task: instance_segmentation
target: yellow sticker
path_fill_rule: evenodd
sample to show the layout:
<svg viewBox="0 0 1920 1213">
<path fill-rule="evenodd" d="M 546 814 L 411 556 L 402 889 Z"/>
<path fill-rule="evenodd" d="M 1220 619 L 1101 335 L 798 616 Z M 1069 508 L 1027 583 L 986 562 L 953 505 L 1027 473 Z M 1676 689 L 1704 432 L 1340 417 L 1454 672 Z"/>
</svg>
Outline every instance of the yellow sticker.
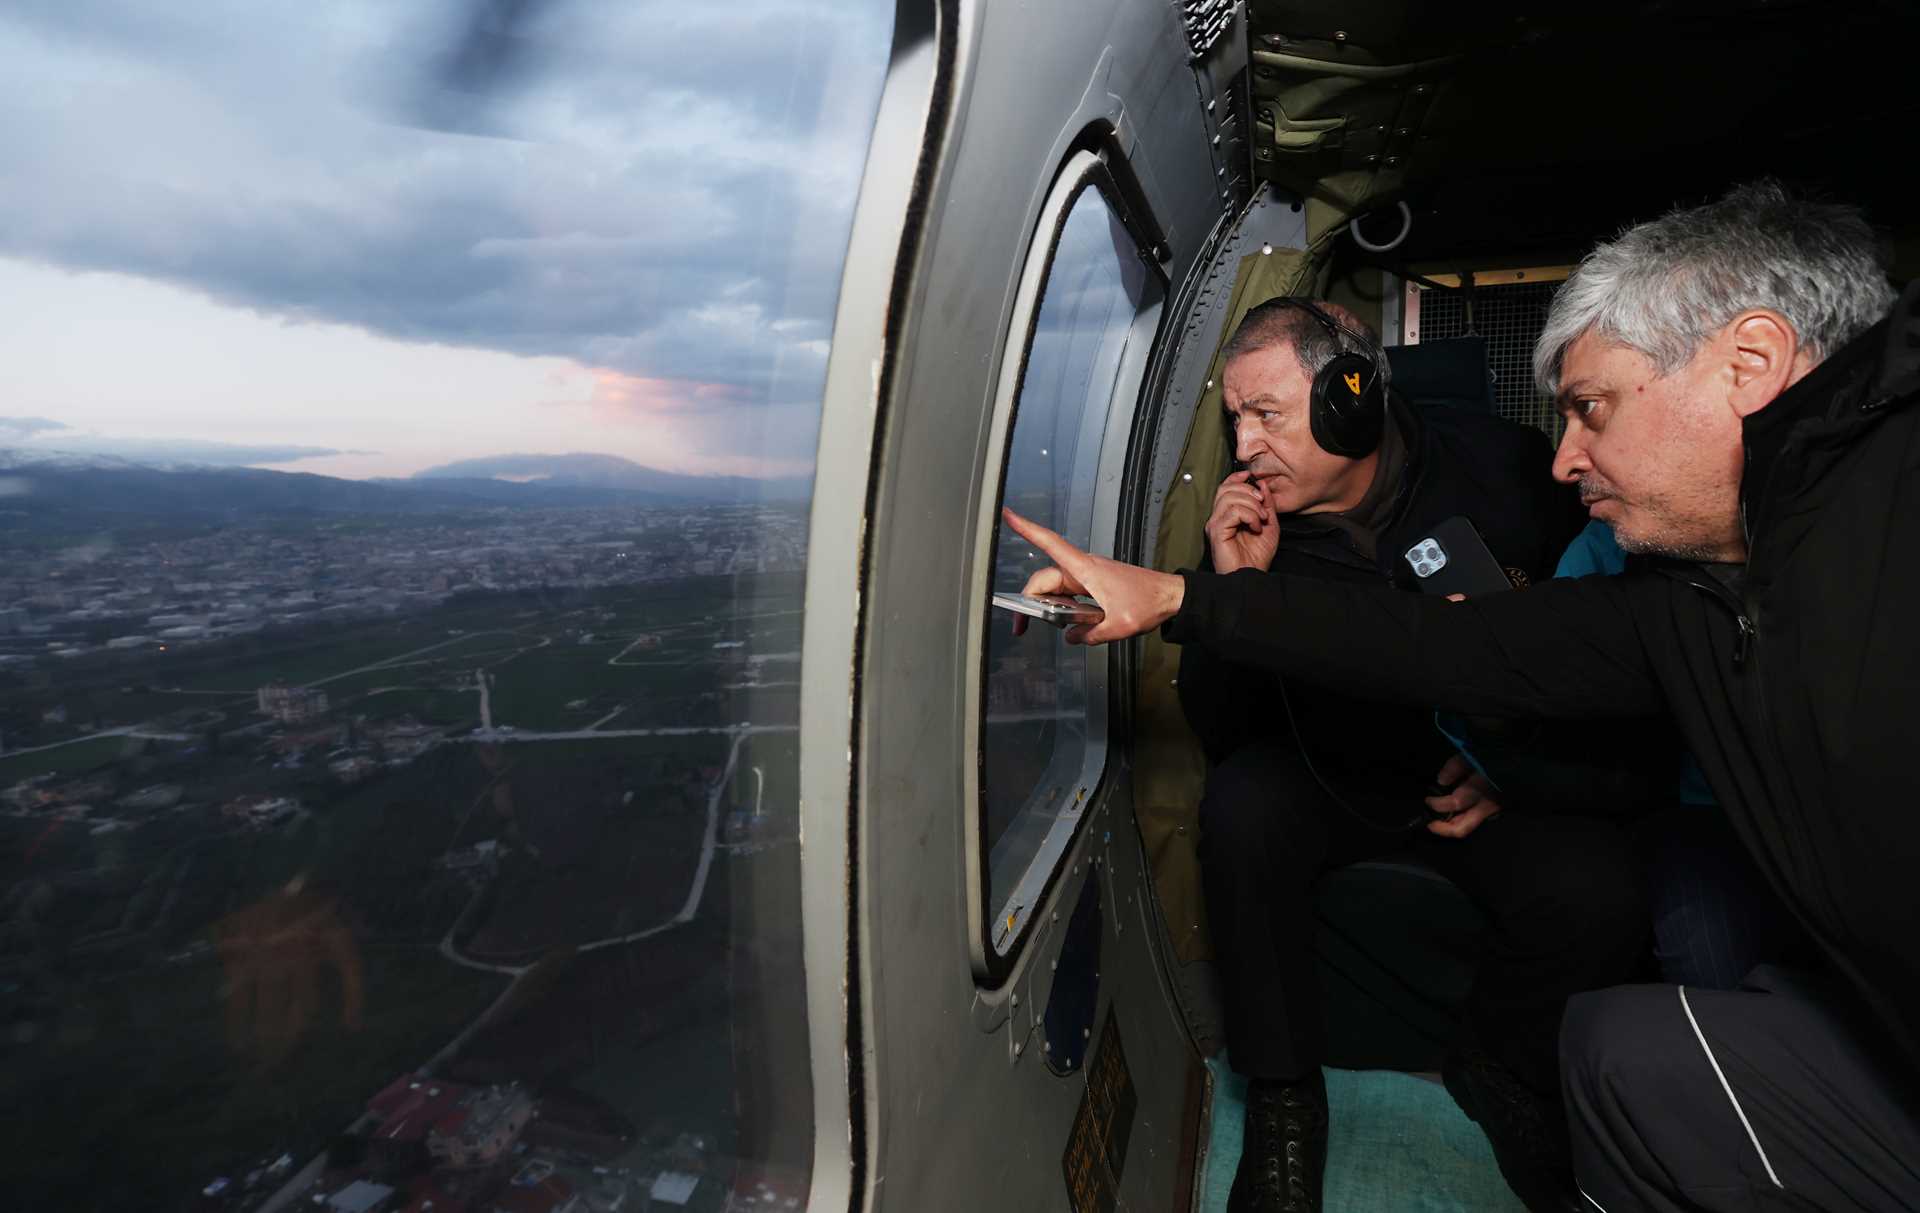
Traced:
<svg viewBox="0 0 1920 1213">
<path fill-rule="evenodd" d="M 1360 381 L 1362 376 L 1358 372 L 1344 375 L 1343 377 L 1351 393 L 1357 396 L 1361 393 Z"/>
</svg>

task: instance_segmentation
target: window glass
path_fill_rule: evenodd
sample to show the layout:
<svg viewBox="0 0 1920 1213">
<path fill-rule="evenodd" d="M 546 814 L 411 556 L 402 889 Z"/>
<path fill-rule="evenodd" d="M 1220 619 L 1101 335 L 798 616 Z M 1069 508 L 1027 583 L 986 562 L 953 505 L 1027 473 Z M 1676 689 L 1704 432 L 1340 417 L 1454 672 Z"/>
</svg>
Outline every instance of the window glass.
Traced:
<svg viewBox="0 0 1920 1213">
<path fill-rule="evenodd" d="M 1016 404 L 1004 475 L 1004 504 L 1084 546 L 1091 542 L 1098 467 L 1123 354 L 1136 318 L 1157 286 L 1130 236 L 1099 188 L 1089 185 L 1078 193 L 1061 228 L 1044 285 Z M 989 620 L 983 751 L 984 839 L 988 855 L 990 938 L 1002 954 L 1011 947 L 1048 874 L 1052 855 L 1077 821 L 1104 762 L 1104 704 L 1089 703 L 1087 652 L 1065 646 L 1052 627 L 1038 626 L 1015 638 L 1002 617 Z M 995 536 L 994 587 L 1016 589 L 1047 560 L 1001 525 Z"/>
<path fill-rule="evenodd" d="M 17 1110 L 7 1149 L 8 1206 L 51 1209 L 789 1210 L 805 1205 L 813 1143 L 796 813 L 800 617 L 814 451 L 838 280 L 891 39 L 892 0 L 509 0 L 221 0 L 172 6 L 105 0 L 0 11 L 0 103 L 7 184 L 0 198 L 0 688 L 0 1104 Z"/>
</svg>

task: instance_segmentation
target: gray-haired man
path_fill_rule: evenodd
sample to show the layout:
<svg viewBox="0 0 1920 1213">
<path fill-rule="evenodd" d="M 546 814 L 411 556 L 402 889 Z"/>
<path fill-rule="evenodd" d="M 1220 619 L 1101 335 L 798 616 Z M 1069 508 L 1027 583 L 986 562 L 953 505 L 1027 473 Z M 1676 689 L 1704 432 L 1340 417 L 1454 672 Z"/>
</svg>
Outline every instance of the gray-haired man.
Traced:
<svg viewBox="0 0 1920 1213">
<path fill-rule="evenodd" d="M 1669 709 L 1750 853 L 1826 954 L 1820 972 L 1758 971 L 1736 992 L 1635 985 L 1575 997 L 1562 1028 L 1562 1063 L 1583 1206 L 1605 1210 L 1920 1209 L 1920 809 L 1914 804 L 1916 727 L 1920 717 L 1920 284 L 1894 302 L 1871 230 L 1852 209 L 1806 203 L 1765 182 L 1640 226 L 1595 251 L 1557 297 L 1535 365 L 1569 421 L 1555 465 L 1626 548 L 1669 558 L 1640 574 L 1558 581 L 1460 604 L 1294 578 L 1161 574 L 1091 557 L 1028 526 L 1059 567 L 1035 575 L 1033 592 L 1088 591 L 1107 609 L 1103 623 L 1074 638 L 1106 642 L 1164 624 L 1175 641 L 1231 649 L 1241 660 L 1394 698 L 1479 713 L 1593 716 Z"/>
</svg>

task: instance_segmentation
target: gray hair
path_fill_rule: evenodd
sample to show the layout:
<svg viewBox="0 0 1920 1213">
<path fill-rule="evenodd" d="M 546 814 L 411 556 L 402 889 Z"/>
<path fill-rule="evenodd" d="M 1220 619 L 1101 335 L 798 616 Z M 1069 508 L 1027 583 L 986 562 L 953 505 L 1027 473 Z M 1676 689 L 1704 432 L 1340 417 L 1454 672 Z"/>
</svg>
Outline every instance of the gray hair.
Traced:
<svg viewBox="0 0 1920 1213">
<path fill-rule="evenodd" d="M 1378 349 L 1378 339 L 1370 325 L 1349 309 L 1329 301 L 1304 300 L 1347 331 L 1336 335 L 1291 297 L 1282 297 L 1268 300 L 1249 310 L 1222 349 L 1221 366 L 1240 356 L 1282 344 L 1290 345 L 1302 370 L 1310 379 L 1342 353 L 1356 353 L 1374 360 L 1384 385 L 1391 373 Z"/>
<path fill-rule="evenodd" d="M 1895 302 L 1879 240 L 1858 208 L 1793 197 L 1777 180 L 1766 179 L 1736 187 L 1716 202 L 1675 211 L 1631 228 L 1589 254 L 1556 295 L 1534 352 L 1533 371 L 1540 390 L 1556 396 L 1566 350 L 1587 332 L 1645 355 L 1663 376 L 1688 364 L 1706 340 L 1747 309 L 1762 308 L 1778 312 L 1790 322 L 1816 364 L 1878 321 Z"/>
</svg>

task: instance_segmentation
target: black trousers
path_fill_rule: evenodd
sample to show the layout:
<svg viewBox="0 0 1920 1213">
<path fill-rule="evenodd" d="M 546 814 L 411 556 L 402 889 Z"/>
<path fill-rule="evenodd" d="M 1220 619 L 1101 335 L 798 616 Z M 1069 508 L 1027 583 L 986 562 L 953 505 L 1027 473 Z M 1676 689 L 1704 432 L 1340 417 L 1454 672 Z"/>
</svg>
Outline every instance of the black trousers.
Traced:
<svg viewBox="0 0 1920 1213">
<path fill-rule="evenodd" d="M 1840 986 L 1824 977 L 1763 966 L 1732 992 L 1671 985 L 1628 986 L 1581 995 L 1568 1003 L 1561 1055 L 1577 1178 L 1589 1204 L 1607 1213 L 1742 1210 L 1920 1210 L 1920 1076 Z"/>
<path fill-rule="evenodd" d="M 1466 1025 L 1482 1047 L 1543 1094 L 1558 1092 L 1557 1032 L 1569 995 L 1629 979 L 1647 940 L 1648 915 L 1636 860 L 1623 833 L 1610 822 L 1507 811 L 1459 841 L 1417 830 L 1372 830 L 1331 799 L 1295 751 L 1261 742 L 1234 753 L 1211 772 L 1200 810 L 1202 868 L 1216 956 L 1225 987 L 1227 1044 L 1233 1068 L 1252 1078 L 1291 1079 L 1320 1066 L 1325 1050 L 1314 944 L 1316 918 L 1313 887 L 1321 872 L 1380 854 L 1413 852 L 1461 888 L 1490 918 L 1493 933 L 1470 992 Z M 1416 797 L 1405 808 L 1409 816 L 1421 808 Z"/>
</svg>

